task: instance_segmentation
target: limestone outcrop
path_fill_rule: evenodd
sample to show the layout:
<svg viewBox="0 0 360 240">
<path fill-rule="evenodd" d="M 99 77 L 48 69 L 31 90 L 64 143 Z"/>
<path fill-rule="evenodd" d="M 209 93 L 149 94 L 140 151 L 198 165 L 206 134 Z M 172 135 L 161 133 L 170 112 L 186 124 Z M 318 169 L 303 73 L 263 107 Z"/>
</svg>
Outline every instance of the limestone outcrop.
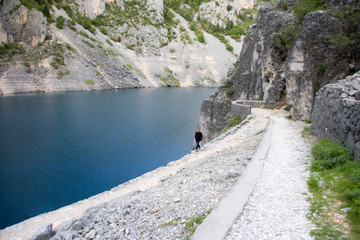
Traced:
<svg viewBox="0 0 360 240">
<path fill-rule="evenodd" d="M 0 43 L 24 42 L 31 45 L 31 46 L 35 46 L 43 41 L 47 33 L 47 22 L 45 16 L 40 12 L 33 9 L 29 10 L 21 4 L 19 0 L 5 0 L 1 2 L 0 19 Z"/>
<path fill-rule="evenodd" d="M 247 34 L 239 57 L 232 72 L 228 74 L 227 85 L 218 91 L 230 93 L 227 97 L 233 100 L 259 100 L 265 102 L 265 106 L 269 107 L 283 103 L 291 107 L 290 112 L 293 120 L 310 120 L 316 92 L 326 84 L 335 83 L 339 80 L 360 70 L 359 45 L 357 40 L 360 36 L 360 18 L 358 13 L 359 3 L 351 0 L 343 1 L 329 0 L 323 5 L 328 9 L 310 12 L 302 17 L 294 13 L 300 1 L 288 0 L 282 0 L 278 5 L 274 6 L 267 5 L 260 7 L 256 23 Z M 219 121 L 221 115 L 214 113 L 210 121 Z"/>
<path fill-rule="evenodd" d="M 203 141 L 204 143 L 208 142 L 216 137 L 218 132 L 222 130 L 231 117 L 230 111 L 231 107 L 231 102 L 224 92 L 216 92 L 207 99 L 203 101 L 203 103 L 201 107 L 201 111 L 199 120 L 198 127 L 203 134 Z"/>
<path fill-rule="evenodd" d="M 353 152 L 356 160 L 360 161 L 360 72 L 359 72 L 342 80 L 340 80 L 336 83 L 326 85 L 317 92 L 315 99 L 314 108 L 311 115 L 311 131 L 320 137 L 327 138 L 341 145 L 346 146 Z"/>
</svg>

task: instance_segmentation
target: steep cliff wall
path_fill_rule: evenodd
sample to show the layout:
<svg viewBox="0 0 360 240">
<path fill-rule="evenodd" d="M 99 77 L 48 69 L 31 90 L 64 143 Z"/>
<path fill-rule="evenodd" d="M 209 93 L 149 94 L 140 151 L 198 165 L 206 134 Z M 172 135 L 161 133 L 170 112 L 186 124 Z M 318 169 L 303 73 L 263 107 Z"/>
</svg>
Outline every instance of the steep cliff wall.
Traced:
<svg viewBox="0 0 360 240">
<path fill-rule="evenodd" d="M 314 99 L 316 93 L 320 88 L 329 83 L 334 83 L 348 75 L 352 74 L 360 69 L 360 56 L 359 51 L 360 25 L 359 2 L 351 0 L 345 1 L 327 1 L 323 6 L 321 1 L 313 1 L 318 5 L 311 8 L 306 0 L 284 0 L 273 6 L 267 5 L 260 8 L 256 23 L 247 34 L 239 57 L 235 65 L 235 70 L 229 74 L 224 88 L 219 90 L 228 93 L 228 98 L 235 100 L 262 100 L 270 106 L 273 102 L 288 104 L 291 108 L 292 118 L 296 120 L 309 120 L 313 109 Z M 218 114 L 213 114 L 213 122 Z M 222 118 L 219 113 L 218 118 Z"/>
</svg>

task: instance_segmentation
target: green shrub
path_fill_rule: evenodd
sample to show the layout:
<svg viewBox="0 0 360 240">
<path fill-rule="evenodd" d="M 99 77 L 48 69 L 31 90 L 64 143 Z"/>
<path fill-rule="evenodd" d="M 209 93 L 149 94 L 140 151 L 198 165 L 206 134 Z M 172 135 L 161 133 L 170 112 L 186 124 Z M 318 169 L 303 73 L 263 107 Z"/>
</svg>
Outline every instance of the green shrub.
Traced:
<svg viewBox="0 0 360 240">
<path fill-rule="evenodd" d="M 237 40 L 239 40 L 241 35 L 246 35 L 247 32 L 246 31 L 241 25 L 236 25 L 232 27 L 228 32 L 229 36 L 234 39 Z"/>
<path fill-rule="evenodd" d="M 74 53 L 78 52 L 77 51 L 76 49 L 72 47 L 69 43 L 66 43 L 65 45 L 66 49 Z"/>
<path fill-rule="evenodd" d="M 218 131 L 218 135 L 220 135 L 225 132 L 229 129 L 238 125 L 243 121 L 247 118 L 246 117 L 242 117 L 237 115 L 233 115 L 230 119 L 226 126 L 225 125 L 224 129 L 219 132 Z"/>
<path fill-rule="evenodd" d="M 106 29 L 103 27 L 101 27 L 100 30 L 100 32 L 104 34 L 105 35 L 109 34 L 108 33 L 107 29 Z"/>
<path fill-rule="evenodd" d="M 228 43 L 226 43 L 226 48 L 229 52 L 233 52 L 233 47 Z"/>
<path fill-rule="evenodd" d="M 95 45 L 94 45 L 87 40 L 82 39 L 82 41 L 90 47 L 93 48 L 95 48 Z"/>
<path fill-rule="evenodd" d="M 312 153 L 314 157 L 314 161 L 313 166 L 316 169 L 331 169 L 335 167 L 343 165 L 345 162 L 349 161 L 354 158 L 353 157 L 351 153 L 344 147 L 342 147 L 331 141 L 327 139 L 321 139 L 318 144 L 315 145 L 312 149 Z"/>
<path fill-rule="evenodd" d="M 301 0 L 299 1 L 298 1 L 294 9 L 294 13 L 295 17 L 298 22 L 298 23 L 302 23 L 303 19 L 304 19 L 305 15 L 311 12 L 318 10 L 323 9 L 323 6 L 326 1 L 327 0 Z"/>
<path fill-rule="evenodd" d="M 85 84 L 94 86 L 95 85 L 95 81 L 93 80 L 85 80 L 84 82 Z"/>
<path fill-rule="evenodd" d="M 63 45 L 56 42 L 53 42 L 52 45 L 52 50 L 51 48 L 52 56 L 52 60 L 50 64 L 54 69 L 58 69 L 60 66 L 64 66 L 65 64 L 64 56 L 64 52 Z"/>
<path fill-rule="evenodd" d="M 227 11 L 231 11 L 233 8 L 231 5 L 227 5 Z"/>
<path fill-rule="evenodd" d="M 197 38 L 197 40 L 201 43 L 205 43 L 205 37 L 202 31 L 201 31 L 196 34 Z"/>
<path fill-rule="evenodd" d="M 66 75 L 70 75 L 70 71 L 68 70 L 64 72 L 60 71 L 57 73 L 57 79 L 62 79 L 62 77 Z"/>
<path fill-rule="evenodd" d="M 274 39 L 274 45 L 275 51 L 276 49 L 283 62 L 286 59 L 288 52 L 292 46 L 299 29 L 299 25 L 287 25 L 289 26 L 284 26 L 280 28 L 278 33 L 275 34 Z"/>
</svg>

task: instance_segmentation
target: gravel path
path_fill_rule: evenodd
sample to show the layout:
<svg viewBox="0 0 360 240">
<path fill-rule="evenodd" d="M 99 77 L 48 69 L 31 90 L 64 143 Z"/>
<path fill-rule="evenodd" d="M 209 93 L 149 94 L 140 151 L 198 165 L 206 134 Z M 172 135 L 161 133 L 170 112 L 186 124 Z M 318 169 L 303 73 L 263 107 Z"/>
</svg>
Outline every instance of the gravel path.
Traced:
<svg viewBox="0 0 360 240">
<path fill-rule="evenodd" d="M 306 218 L 309 206 L 306 200 L 308 193 L 306 182 L 309 174 L 306 170 L 309 160 L 310 152 L 310 143 L 308 143 L 302 138 L 301 133 L 304 126 L 302 123 L 290 121 L 286 120 L 283 116 L 272 116 L 274 123 L 270 146 L 261 176 L 248 203 L 239 218 L 234 224 L 226 240 L 245 239 L 313 239 L 309 233 L 313 226 Z"/>
</svg>

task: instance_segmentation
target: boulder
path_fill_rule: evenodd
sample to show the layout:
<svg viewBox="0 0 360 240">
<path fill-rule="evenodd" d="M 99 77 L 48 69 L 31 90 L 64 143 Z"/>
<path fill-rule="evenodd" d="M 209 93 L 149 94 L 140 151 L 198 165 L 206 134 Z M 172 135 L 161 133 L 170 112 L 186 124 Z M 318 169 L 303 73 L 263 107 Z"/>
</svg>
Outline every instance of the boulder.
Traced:
<svg viewBox="0 0 360 240">
<path fill-rule="evenodd" d="M 231 104 L 231 99 L 227 97 L 226 93 L 220 91 L 210 96 L 210 97 L 203 101 L 201 108 L 200 119 L 199 117 L 198 127 L 203 134 L 203 141 L 204 143 L 208 142 L 216 137 L 218 132 L 222 130 L 225 127 L 231 116 L 230 112 Z"/>
<path fill-rule="evenodd" d="M 321 88 L 317 93 L 315 99 L 314 108 L 311 117 L 312 124 L 311 125 L 311 131 L 320 137 L 327 138 L 343 146 L 347 146 L 349 150 L 353 152 L 356 160 L 360 162 L 360 101 L 355 98 L 351 93 L 360 91 L 360 71 L 352 76 L 350 76 L 333 84 L 329 84 Z"/>
</svg>

